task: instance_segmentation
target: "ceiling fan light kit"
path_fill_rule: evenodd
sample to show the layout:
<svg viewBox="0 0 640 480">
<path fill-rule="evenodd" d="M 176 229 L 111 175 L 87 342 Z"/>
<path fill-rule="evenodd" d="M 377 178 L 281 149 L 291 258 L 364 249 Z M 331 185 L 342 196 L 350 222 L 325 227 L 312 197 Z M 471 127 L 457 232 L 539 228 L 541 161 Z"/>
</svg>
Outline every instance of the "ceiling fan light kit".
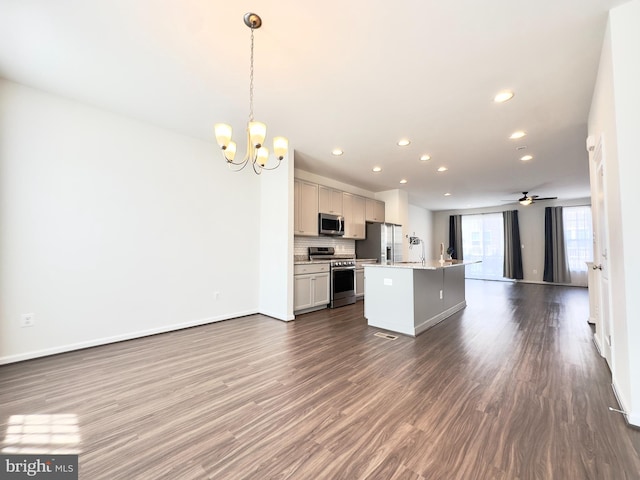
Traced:
<svg viewBox="0 0 640 480">
<path fill-rule="evenodd" d="M 531 205 L 537 201 L 554 200 L 558 198 L 556 197 L 540 197 L 537 195 L 533 195 L 529 196 L 527 192 L 522 192 L 524 196 L 517 200 L 521 205 L 526 206 Z"/>
</svg>

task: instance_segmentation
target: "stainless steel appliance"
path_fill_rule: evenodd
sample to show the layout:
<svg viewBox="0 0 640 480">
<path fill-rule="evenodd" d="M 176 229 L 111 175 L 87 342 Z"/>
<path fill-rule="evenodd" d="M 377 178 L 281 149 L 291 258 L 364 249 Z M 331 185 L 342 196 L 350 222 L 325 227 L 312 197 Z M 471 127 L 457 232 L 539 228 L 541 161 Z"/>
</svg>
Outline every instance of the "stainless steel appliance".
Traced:
<svg viewBox="0 0 640 480">
<path fill-rule="evenodd" d="M 402 226 L 389 223 L 367 223 L 366 228 L 366 240 L 356 240 L 356 254 L 357 258 L 375 258 L 381 264 L 388 264 L 402 262 Z"/>
<path fill-rule="evenodd" d="M 319 234 L 326 235 L 336 236 L 340 236 L 344 235 L 344 218 L 341 216 L 330 214 L 323 213 L 319 213 Z"/>
<path fill-rule="evenodd" d="M 316 261 L 320 260 L 324 261 L 329 260 L 330 264 L 330 308 L 334 308 L 356 303 L 355 286 L 355 257 L 352 255 L 336 255 L 334 247 L 309 247 L 309 257 L 311 261 Z"/>
</svg>

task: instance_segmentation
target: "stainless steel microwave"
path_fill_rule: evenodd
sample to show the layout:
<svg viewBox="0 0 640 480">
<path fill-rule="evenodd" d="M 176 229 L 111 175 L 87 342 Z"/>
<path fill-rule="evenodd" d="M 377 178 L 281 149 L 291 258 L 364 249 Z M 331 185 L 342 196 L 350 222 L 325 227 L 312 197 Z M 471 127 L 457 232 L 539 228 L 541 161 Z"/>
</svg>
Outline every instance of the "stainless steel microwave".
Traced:
<svg viewBox="0 0 640 480">
<path fill-rule="evenodd" d="M 341 216 L 330 214 L 323 213 L 319 213 L 319 234 L 324 235 L 340 236 L 344 235 L 344 218 Z"/>
</svg>

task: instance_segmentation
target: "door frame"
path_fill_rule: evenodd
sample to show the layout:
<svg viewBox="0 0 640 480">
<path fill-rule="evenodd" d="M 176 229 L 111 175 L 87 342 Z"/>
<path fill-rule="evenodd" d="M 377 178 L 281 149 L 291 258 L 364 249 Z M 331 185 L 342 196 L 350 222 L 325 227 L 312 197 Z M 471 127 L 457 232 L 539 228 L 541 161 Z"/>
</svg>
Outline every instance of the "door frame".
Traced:
<svg viewBox="0 0 640 480">
<path fill-rule="evenodd" d="M 607 195 L 606 168 L 606 160 L 603 136 L 600 135 L 594 149 L 590 152 L 594 170 L 594 185 L 592 185 L 592 197 L 595 201 L 595 205 L 591 205 L 597 219 L 594 223 L 594 266 L 597 270 L 595 277 L 598 284 L 596 327 L 594 338 L 601 355 L 605 358 L 612 373 L 614 369 L 612 351 L 614 347 L 614 339 L 612 334 L 611 315 L 611 304 L 608 257 L 609 247 L 609 225 L 606 204 Z"/>
</svg>

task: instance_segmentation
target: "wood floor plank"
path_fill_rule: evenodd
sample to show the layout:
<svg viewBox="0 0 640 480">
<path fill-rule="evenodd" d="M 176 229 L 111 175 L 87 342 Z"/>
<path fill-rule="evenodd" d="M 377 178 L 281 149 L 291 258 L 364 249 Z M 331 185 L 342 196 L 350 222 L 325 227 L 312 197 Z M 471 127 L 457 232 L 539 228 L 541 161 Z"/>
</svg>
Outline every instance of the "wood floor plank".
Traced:
<svg viewBox="0 0 640 480">
<path fill-rule="evenodd" d="M 467 308 L 416 338 L 401 336 L 392 341 L 373 335 L 380 330 L 367 326 L 362 304 L 304 314 L 289 324 L 257 315 L 0 367 L 0 427 L 1 449 L 54 448 L 46 442 L 31 446 L 29 435 L 4 435 L 11 422 L 39 415 L 67 415 L 76 418 L 81 438 L 66 446 L 79 452 L 81 478 L 91 480 L 206 479 L 453 480 L 640 479 L 640 431 L 625 424 L 623 417 L 607 409 L 615 404 L 609 369 L 593 345 L 586 288 L 476 281 L 467 281 Z"/>
</svg>

